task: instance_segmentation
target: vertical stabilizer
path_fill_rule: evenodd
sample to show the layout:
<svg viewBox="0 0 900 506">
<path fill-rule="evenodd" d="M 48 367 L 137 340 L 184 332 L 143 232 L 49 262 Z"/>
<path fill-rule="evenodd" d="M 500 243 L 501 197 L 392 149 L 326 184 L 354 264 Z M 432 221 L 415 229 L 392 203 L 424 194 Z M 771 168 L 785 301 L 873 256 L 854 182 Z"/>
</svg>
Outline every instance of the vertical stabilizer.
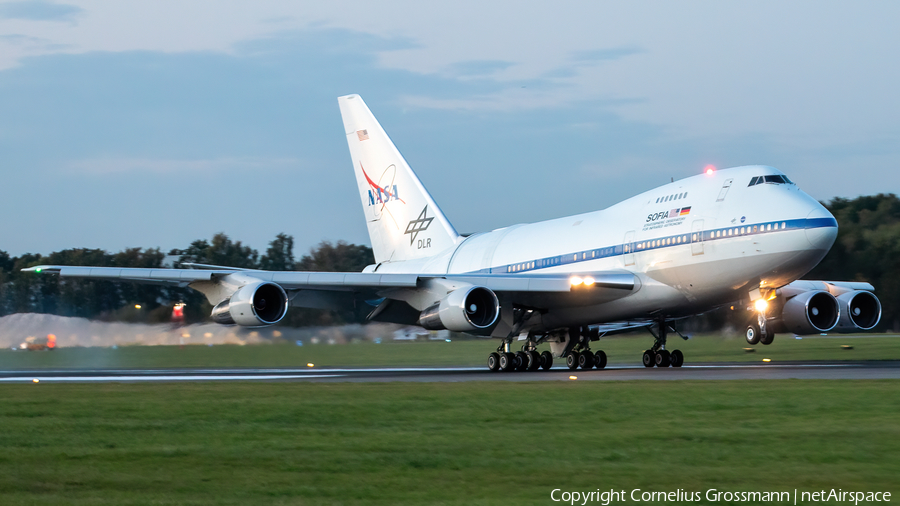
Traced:
<svg viewBox="0 0 900 506">
<path fill-rule="evenodd" d="M 375 118 L 359 95 L 349 95 L 338 98 L 341 113 L 375 259 L 377 263 L 409 260 L 433 256 L 455 245 L 459 236 Z"/>
</svg>

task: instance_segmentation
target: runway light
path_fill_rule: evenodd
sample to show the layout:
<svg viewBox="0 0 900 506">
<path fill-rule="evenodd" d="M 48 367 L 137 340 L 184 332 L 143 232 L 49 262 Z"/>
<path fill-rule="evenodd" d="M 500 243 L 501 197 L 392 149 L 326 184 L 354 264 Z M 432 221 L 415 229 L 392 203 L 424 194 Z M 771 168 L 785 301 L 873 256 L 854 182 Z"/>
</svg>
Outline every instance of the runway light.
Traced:
<svg viewBox="0 0 900 506">
<path fill-rule="evenodd" d="M 306 365 L 311 368 L 315 366 L 314 365 L 313 363 L 307 363 Z"/>
<path fill-rule="evenodd" d="M 767 363 L 772 361 L 770 360 L 772 359 L 767 358 L 764 358 L 762 361 Z"/>
<path fill-rule="evenodd" d="M 594 278 L 588 276 L 583 279 L 583 282 L 585 286 L 592 286 L 595 282 Z"/>
<path fill-rule="evenodd" d="M 577 380 L 577 376 L 571 375 L 569 377 L 570 380 Z"/>
<path fill-rule="evenodd" d="M 35 383 L 39 383 L 40 380 L 36 378 L 32 380 L 34 384 Z"/>
<path fill-rule="evenodd" d="M 757 311 L 761 313 L 766 311 L 766 310 L 768 306 L 768 302 L 764 299 L 757 299 L 754 303 L 754 305 Z"/>
<path fill-rule="evenodd" d="M 581 285 L 584 281 L 583 279 L 577 276 L 572 276 L 570 279 L 570 283 L 572 286 L 576 286 Z"/>
<path fill-rule="evenodd" d="M 710 164 L 705 167 L 704 172 L 709 176 L 713 175 L 715 171 L 715 167 L 714 166 Z"/>
</svg>

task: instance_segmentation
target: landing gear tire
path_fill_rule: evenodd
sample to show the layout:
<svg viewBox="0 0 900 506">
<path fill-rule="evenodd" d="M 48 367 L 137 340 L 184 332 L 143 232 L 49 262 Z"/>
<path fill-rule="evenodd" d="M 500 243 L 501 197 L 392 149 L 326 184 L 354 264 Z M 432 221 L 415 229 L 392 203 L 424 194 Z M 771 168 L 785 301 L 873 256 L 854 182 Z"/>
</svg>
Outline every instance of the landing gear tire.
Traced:
<svg viewBox="0 0 900 506">
<path fill-rule="evenodd" d="M 497 352 L 493 352 L 489 354 L 488 361 L 488 366 L 490 371 L 495 372 L 500 369 L 500 356 Z"/>
<path fill-rule="evenodd" d="M 774 333 L 768 332 L 765 335 L 761 336 L 759 342 L 763 344 L 764 345 L 770 345 L 774 341 L 775 335 Z"/>
<path fill-rule="evenodd" d="M 684 356 L 681 351 L 676 349 L 671 354 L 670 359 L 672 367 L 681 367 L 684 362 Z"/>
<path fill-rule="evenodd" d="M 514 370 L 515 364 L 515 356 L 511 353 L 500 353 L 499 356 L 499 362 L 500 370 L 504 372 L 508 372 Z"/>
<path fill-rule="evenodd" d="M 578 356 L 577 352 L 570 352 L 565 356 L 566 362 L 566 366 L 571 370 L 577 369 L 578 365 Z"/>
<path fill-rule="evenodd" d="M 651 350 L 646 350 L 643 355 L 642 362 L 645 367 L 654 367 L 656 358 L 655 357 L 656 353 Z"/>
<path fill-rule="evenodd" d="M 760 328 L 757 323 L 752 323 L 747 327 L 745 335 L 747 343 L 751 345 L 755 345 L 760 341 L 761 337 L 761 333 Z"/>
<path fill-rule="evenodd" d="M 589 351 L 585 351 L 578 354 L 578 365 L 581 369 L 586 370 L 592 369 L 595 363 L 595 358 L 593 354 Z"/>
<path fill-rule="evenodd" d="M 544 371 L 551 369 L 553 362 L 553 358 L 552 354 L 548 351 L 541 352 L 541 367 Z"/>
<path fill-rule="evenodd" d="M 598 350 L 594 356 L 595 362 L 595 367 L 598 369 L 604 369 L 607 364 L 607 355 L 602 350 Z"/>
<path fill-rule="evenodd" d="M 516 366 L 515 370 L 520 372 L 528 370 L 529 361 L 529 357 L 527 353 L 523 351 L 516 352 Z"/>
<path fill-rule="evenodd" d="M 529 371 L 534 371 L 538 370 L 541 366 L 541 355 L 537 352 L 532 350 L 527 352 L 528 357 L 529 357 L 527 369 Z"/>
<path fill-rule="evenodd" d="M 666 350 L 660 350 L 656 352 L 655 361 L 655 366 L 662 368 L 669 367 L 671 364 L 671 360 L 670 353 Z"/>
</svg>

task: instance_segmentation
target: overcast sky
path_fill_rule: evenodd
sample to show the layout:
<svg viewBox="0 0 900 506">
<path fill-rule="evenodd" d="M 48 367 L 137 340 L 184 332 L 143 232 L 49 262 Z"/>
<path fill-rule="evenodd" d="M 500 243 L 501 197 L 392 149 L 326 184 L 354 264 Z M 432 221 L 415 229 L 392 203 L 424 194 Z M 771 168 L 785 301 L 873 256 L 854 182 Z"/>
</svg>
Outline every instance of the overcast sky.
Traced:
<svg viewBox="0 0 900 506">
<path fill-rule="evenodd" d="M 561 2 L 483 1 L 429 2 L 77 0 L 0 2 L 0 171 L 2 186 L 0 249 L 15 255 L 84 247 L 118 251 L 127 247 L 181 248 L 221 231 L 262 251 L 279 231 L 295 236 L 298 256 L 322 240 L 368 243 L 336 97 L 360 93 L 458 231 L 468 233 L 599 209 L 668 181 L 694 175 L 708 164 L 723 167 L 751 164 L 775 165 L 818 200 L 900 190 L 900 66 L 898 62 L 900 2 Z"/>
</svg>

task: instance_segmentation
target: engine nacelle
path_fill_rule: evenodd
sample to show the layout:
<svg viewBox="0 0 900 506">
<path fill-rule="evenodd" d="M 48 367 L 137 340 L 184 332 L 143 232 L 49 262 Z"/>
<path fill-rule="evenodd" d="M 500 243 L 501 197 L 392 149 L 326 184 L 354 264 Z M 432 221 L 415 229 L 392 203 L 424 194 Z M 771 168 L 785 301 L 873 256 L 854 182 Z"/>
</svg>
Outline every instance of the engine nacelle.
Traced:
<svg viewBox="0 0 900 506">
<path fill-rule="evenodd" d="M 221 324 L 235 324 L 243 326 L 264 326 L 278 323 L 285 316 L 289 303 L 286 292 L 277 284 L 264 282 L 246 284 L 235 292 L 228 298 L 220 302 L 213 308 L 211 316 L 214 321 Z"/>
<path fill-rule="evenodd" d="M 786 331 L 801 335 L 828 332 L 837 326 L 840 316 L 840 310 L 838 302 L 833 295 L 824 291 L 811 290 L 797 295 L 786 302 L 783 309 L 781 318 Z"/>
<path fill-rule="evenodd" d="M 855 332 L 861 330 L 870 330 L 876 326 L 879 322 L 881 317 L 882 309 L 879 299 L 872 292 L 861 290 L 847 292 L 837 297 L 840 309 L 840 318 L 836 330 L 840 332 Z"/>
<path fill-rule="evenodd" d="M 431 330 L 446 330 L 479 334 L 488 334 L 499 318 L 499 301 L 495 293 L 488 288 L 475 286 L 456 289 L 449 293 L 445 298 L 422 311 L 418 323 L 422 327 Z"/>
</svg>

